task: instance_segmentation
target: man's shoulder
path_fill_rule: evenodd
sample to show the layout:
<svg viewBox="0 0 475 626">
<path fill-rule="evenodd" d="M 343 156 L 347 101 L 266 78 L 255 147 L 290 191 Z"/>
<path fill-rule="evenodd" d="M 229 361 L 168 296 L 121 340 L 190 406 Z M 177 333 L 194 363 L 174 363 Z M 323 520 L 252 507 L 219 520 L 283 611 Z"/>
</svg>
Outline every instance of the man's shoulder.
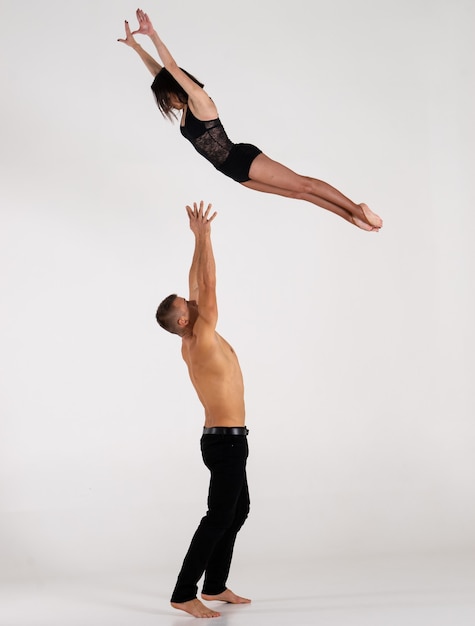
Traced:
<svg viewBox="0 0 475 626">
<path fill-rule="evenodd" d="M 190 348 L 200 349 L 198 348 L 207 346 L 210 348 L 219 346 L 219 341 L 220 337 L 216 330 L 206 326 L 206 325 L 201 326 L 201 324 L 197 329 L 195 324 L 195 328 L 193 329 L 193 333 L 190 339 Z"/>
<path fill-rule="evenodd" d="M 222 339 L 218 333 L 214 330 L 208 331 L 200 329 L 196 333 L 194 328 L 192 335 L 183 339 L 182 346 L 182 353 L 188 355 L 190 359 L 198 359 L 206 355 L 211 356 L 219 352 L 222 348 Z"/>
</svg>

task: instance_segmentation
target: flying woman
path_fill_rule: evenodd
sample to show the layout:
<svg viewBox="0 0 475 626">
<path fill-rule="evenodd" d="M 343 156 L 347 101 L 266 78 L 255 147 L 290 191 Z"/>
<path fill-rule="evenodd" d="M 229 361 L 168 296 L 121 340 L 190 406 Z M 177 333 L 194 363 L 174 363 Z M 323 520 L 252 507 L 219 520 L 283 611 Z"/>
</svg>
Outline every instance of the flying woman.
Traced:
<svg viewBox="0 0 475 626">
<path fill-rule="evenodd" d="M 136 14 L 139 26 L 138 30 L 131 32 L 127 20 L 125 24 L 125 39 L 117 39 L 135 50 L 155 78 L 151 87 L 162 115 L 172 121 L 177 111 L 181 111 L 180 130 L 182 135 L 191 142 L 195 149 L 219 171 L 250 189 L 306 201 L 332 212 L 365 231 L 379 231 L 383 221 L 363 203 L 356 204 L 326 182 L 298 174 L 267 156 L 257 147 L 246 143 L 234 144 L 228 137 L 219 118 L 217 108 L 198 80 L 179 67 L 169 51 L 156 32 L 147 14 L 138 8 Z M 163 66 L 147 53 L 134 38 L 135 33 L 149 36 L 156 49 Z"/>
</svg>

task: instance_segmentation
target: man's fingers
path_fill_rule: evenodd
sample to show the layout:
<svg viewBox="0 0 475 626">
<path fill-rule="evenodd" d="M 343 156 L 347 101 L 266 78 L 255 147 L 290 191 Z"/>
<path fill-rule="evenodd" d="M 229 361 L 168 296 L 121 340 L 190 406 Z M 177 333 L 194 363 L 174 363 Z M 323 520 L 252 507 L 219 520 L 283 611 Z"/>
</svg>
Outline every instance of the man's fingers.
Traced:
<svg viewBox="0 0 475 626">
<path fill-rule="evenodd" d="M 186 210 L 190 219 L 196 216 L 197 208 L 196 203 L 193 204 L 193 209 L 191 206 L 187 205 L 186 206 Z"/>
<path fill-rule="evenodd" d="M 216 217 L 217 213 L 216 210 L 210 218 L 209 215 L 213 205 L 209 203 L 205 211 L 203 213 L 204 206 L 204 202 L 200 201 L 199 205 L 195 201 L 193 204 L 193 208 L 186 204 L 186 210 L 191 220 L 191 218 L 205 222 L 211 222 Z"/>
<path fill-rule="evenodd" d="M 210 202 L 204 215 L 204 218 L 209 222 L 213 221 L 217 214 L 216 210 L 211 216 L 212 217 L 208 217 L 213 205 Z"/>
</svg>

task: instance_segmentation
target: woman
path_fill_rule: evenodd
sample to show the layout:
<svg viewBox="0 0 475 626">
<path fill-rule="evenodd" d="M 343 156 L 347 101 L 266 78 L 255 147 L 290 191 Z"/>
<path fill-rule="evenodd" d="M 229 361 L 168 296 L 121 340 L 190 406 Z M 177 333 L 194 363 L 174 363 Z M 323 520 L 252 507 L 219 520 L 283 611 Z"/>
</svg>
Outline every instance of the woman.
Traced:
<svg viewBox="0 0 475 626">
<path fill-rule="evenodd" d="M 308 201 L 334 213 L 365 231 L 378 231 L 382 226 L 382 219 L 371 211 L 366 204 L 355 204 L 336 189 L 323 181 L 300 175 L 266 156 L 261 150 L 250 144 L 234 144 L 229 140 L 219 119 L 217 108 L 199 81 L 179 67 L 167 48 L 157 34 L 147 14 L 138 8 L 136 13 L 139 25 L 138 30 L 131 32 L 127 20 L 125 24 L 126 39 L 117 39 L 135 50 L 155 78 L 152 87 L 160 110 L 164 116 L 171 120 L 176 116 L 176 111 L 181 111 L 180 132 L 194 145 L 195 149 L 220 171 L 250 189 Z M 134 40 L 135 33 L 149 36 L 157 51 L 163 67 Z"/>
</svg>

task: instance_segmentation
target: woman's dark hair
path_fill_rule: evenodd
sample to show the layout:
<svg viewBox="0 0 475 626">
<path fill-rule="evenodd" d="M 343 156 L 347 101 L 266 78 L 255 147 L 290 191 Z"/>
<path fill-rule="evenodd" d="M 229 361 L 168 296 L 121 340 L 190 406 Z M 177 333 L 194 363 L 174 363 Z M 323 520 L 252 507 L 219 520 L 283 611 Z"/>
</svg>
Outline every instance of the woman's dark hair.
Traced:
<svg viewBox="0 0 475 626">
<path fill-rule="evenodd" d="M 173 111 L 174 107 L 170 104 L 170 96 L 175 96 L 185 105 L 188 101 L 188 95 L 166 68 L 162 68 L 156 76 L 151 86 L 151 88 L 155 96 L 158 107 L 163 116 L 172 121 L 176 116 Z M 182 68 L 179 68 L 192 80 L 201 87 L 205 86 L 192 75 Z"/>
</svg>

